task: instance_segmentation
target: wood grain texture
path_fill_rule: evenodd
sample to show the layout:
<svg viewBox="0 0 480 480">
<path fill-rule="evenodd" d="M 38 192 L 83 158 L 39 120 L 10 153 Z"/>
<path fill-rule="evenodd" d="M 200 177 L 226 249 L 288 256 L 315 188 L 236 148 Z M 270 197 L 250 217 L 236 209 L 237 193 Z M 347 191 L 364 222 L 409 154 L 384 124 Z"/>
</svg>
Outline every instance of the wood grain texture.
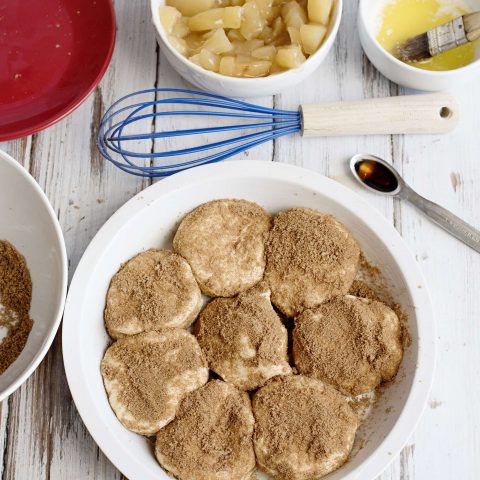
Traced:
<svg viewBox="0 0 480 480">
<path fill-rule="evenodd" d="M 303 123 L 302 138 L 319 137 L 330 137 L 363 135 L 396 134 L 430 134 L 451 132 L 459 123 L 459 110 L 457 102 L 452 96 L 444 94 L 423 94 L 421 95 L 404 95 L 400 96 L 315 104 L 304 104 L 301 108 Z"/>
<path fill-rule="evenodd" d="M 416 432 L 403 451 L 377 480 L 475 480 L 480 478 L 480 383 L 478 379 L 480 372 L 480 257 L 432 224 L 411 206 L 363 191 L 350 179 L 346 161 L 357 152 L 374 153 L 393 163 L 418 192 L 446 207 L 480 228 L 479 160 L 480 151 L 478 106 L 480 95 L 476 82 L 454 92 L 459 100 L 462 112 L 459 128 L 446 136 L 391 136 L 303 139 L 299 136 L 286 137 L 251 151 L 242 157 L 297 164 L 334 178 L 362 195 L 396 226 L 414 253 L 427 279 L 437 315 L 437 334 L 439 342 L 438 371 L 429 406 Z M 97 152 L 95 142 L 98 123 L 106 107 L 115 99 L 131 91 L 155 86 L 168 87 L 188 86 L 170 67 L 158 49 L 150 23 L 148 2 L 116 1 L 118 41 L 113 61 L 105 78 L 91 97 L 71 116 L 49 129 L 31 137 L 0 145 L 31 172 L 46 192 L 60 220 L 67 244 L 71 276 L 88 243 L 103 223 L 126 201 L 152 182 L 126 175 L 104 161 Z M 60 339 L 58 335 L 50 352 L 32 377 L 0 407 L 0 474 L 3 480 L 121 480 L 122 476 L 100 451 L 86 430 L 71 399 L 63 368 Z M 319 70 L 299 87 L 276 97 L 257 100 L 264 105 L 295 110 L 300 104 L 362 99 L 409 93 L 390 83 L 375 70 L 362 53 L 355 31 L 357 2 L 347 0 L 339 37 L 331 54 Z M 168 120 L 169 127 L 188 127 L 191 121 Z"/>
</svg>

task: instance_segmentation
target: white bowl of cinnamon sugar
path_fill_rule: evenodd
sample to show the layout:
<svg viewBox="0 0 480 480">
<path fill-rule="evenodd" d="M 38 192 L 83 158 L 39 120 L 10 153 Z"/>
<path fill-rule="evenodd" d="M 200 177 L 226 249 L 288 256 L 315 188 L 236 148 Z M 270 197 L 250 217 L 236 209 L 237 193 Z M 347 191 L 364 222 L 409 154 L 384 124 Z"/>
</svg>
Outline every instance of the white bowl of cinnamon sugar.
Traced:
<svg viewBox="0 0 480 480">
<path fill-rule="evenodd" d="M 41 188 L 23 167 L 7 154 L 0 150 L 0 401 L 15 391 L 34 371 L 46 354 L 54 338 L 60 323 L 66 294 L 67 280 L 67 257 L 62 232 L 54 212 Z"/>
<path fill-rule="evenodd" d="M 278 480 L 315 480 L 328 471 L 328 480 L 368 480 L 376 477 L 404 447 L 425 408 L 434 372 L 435 332 L 432 309 L 425 282 L 418 266 L 399 234 L 376 210 L 347 188 L 314 172 L 274 162 L 236 161 L 188 170 L 149 187 L 121 208 L 101 229 L 84 254 L 73 279 L 66 306 L 63 329 L 63 349 L 66 374 L 76 406 L 92 436 L 111 461 L 131 480 L 168 480 L 167 470 L 180 479 L 248 479 L 256 463 L 263 472 L 257 477 Z M 308 371 L 310 359 L 298 354 L 298 342 L 310 341 L 312 324 L 329 315 L 329 309 L 335 312 L 354 311 L 360 326 L 368 309 L 388 325 L 402 325 L 405 343 L 392 354 L 394 369 L 370 398 L 347 399 L 351 374 L 323 383 Z M 332 233 L 320 241 L 336 238 L 332 249 L 349 261 L 364 253 L 360 263 L 363 281 L 317 307 L 299 310 L 297 301 L 309 287 L 308 302 L 319 292 L 315 282 L 281 298 L 274 292 L 294 269 L 287 253 L 292 246 L 281 242 L 283 231 L 298 232 L 304 214 Z M 179 264 L 186 261 L 196 280 L 202 292 L 215 297 L 201 312 L 190 334 L 183 329 L 192 323 L 191 311 L 199 312 L 195 301 L 182 308 L 183 316 L 173 334 L 151 326 L 159 316 L 146 316 L 162 299 L 157 290 L 149 292 L 136 311 L 132 301 L 140 290 L 165 283 L 168 270 L 150 260 L 162 250 L 173 251 L 166 255 Z M 214 256 L 231 259 L 220 250 L 244 255 L 249 242 L 261 251 L 252 225 L 258 226 L 266 258 L 265 276 L 248 277 L 255 269 L 238 268 L 248 286 L 239 295 L 216 288 L 212 276 L 221 277 Z M 265 368 L 246 381 L 241 361 L 257 357 L 266 340 L 277 343 L 277 376 L 264 382 Z M 302 456 L 319 462 L 314 473 L 307 474 L 305 468 L 292 469 L 279 449 L 303 448 L 303 438 L 309 438 Z M 334 346 L 323 335 L 315 345 L 334 356 L 342 340 L 338 327 L 332 321 L 327 330 Z M 372 347 L 384 335 L 369 329 L 365 344 L 357 348 L 373 363 L 383 354 Z M 109 336 L 104 319 L 112 335 L 112 307 L 120 304 L 127 297 L 129 306 L 114 327 L 123 334 Z M 343 289 L 356 273 L 341 267 L 332 288 Z M 370 388 L 376 389 L 380 382 L 368 376 L 352 390 L 351 398 Z M 293 360 L 288 364 L 286 329 L 293 326 Z M 240 225 L 250 235 L 240 243 L 229 233 Z M 259 343 L 252 342 L 251 316 L 255 327 L 277 325 L 260 331 Z M 224 345 L 239 346 L 239 354 L 232 363 Z M 250 264 L 265 263 L 261 255 L 247 255 Z M 207 382 L 206 367 L 217 373 L 217 380 Z M 287 316 L 294 317 L 283 323 L 270 302 Z M 228 344 L 228 337 L 237 328 L 239 342 Z M 265 347 L 257 358 L 265 360 L 273 351 Z M 274 216 L 272 229 L 267 223 L 265 235 L 263 218 Z M 299 269 L 301 276 L 313 269 L 312 262 Z M 156 448 L 144 437 L 157 433 Z M 269 268 L 273 252 L 278 252 L 281 258 Z M 305 245 L 305 235 L 295 237 L 295 245 Z M 372 291 L 381 301 L 370 307 Z M 229 234 L 214 234 L 222 224 Z M 334 437 L 336 441 L 327 448 L 321 444 Z M 174 349 L 168 337 L 179 337 Z M 350 352 L 341 351 L 337 357 L 344 360 Z M 252 410 L 249 397 L 242 389 L 253 393 Z M 177 412 L 164 411 L 175 403 Z M 336 249 L 343 240 L 349 247 Z M 188 287 L 193 300 L 196 289 Z M 150 395 L 140 394 L 151 387 Z M 325 428 L 318 427 L 321 417 Z"/>
</svg>

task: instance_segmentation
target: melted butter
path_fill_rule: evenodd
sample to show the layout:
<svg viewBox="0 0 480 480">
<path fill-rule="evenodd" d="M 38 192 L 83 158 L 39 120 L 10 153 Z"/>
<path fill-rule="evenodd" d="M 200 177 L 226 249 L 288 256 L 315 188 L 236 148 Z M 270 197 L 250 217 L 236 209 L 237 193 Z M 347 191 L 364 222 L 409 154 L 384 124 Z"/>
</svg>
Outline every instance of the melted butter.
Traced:
<svg viewBox="0 0 480 480">
<path fill-rule="evenodd" d="M 386 4 L 382 14 L 381 27 L 377 37 L 380 44 L 392 54 L 398 45 L 409 39 L 438 26 L 466 13 L 466 9 L 458 1 L 452 0 L 393 0 Z M 415 62 L 409 63 L 418 68 L 440 71 L 451 70 L 466 66 L 475 60 L 475 45 L 470 43 L 422 62 Z"/>
</svg>

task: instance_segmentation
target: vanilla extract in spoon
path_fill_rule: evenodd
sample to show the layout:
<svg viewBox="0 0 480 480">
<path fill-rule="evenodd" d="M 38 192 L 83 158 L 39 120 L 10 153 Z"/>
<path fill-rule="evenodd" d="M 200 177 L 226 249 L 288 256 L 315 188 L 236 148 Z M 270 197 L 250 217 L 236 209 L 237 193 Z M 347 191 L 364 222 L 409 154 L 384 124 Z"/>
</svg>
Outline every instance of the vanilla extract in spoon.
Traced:
<svg viewBox="0 0 480 480">
<path fill-rule="evenodd" d="M 365 159 L 355 164 L 355 170 L 362 181 L 372 189 L 385 193 L 389 193 L 393 192 L 398 188 L 399 184 L 395 175 L 385 166 L 381 163 L 371 160 Z"/>
<path fill-rule="evenodd" d="M 397 197 L 408 201 L 422 211 L 441 227 L 461 241 L 476 251 L 480 253 L 480 232 L 444 208 L 424 198 L 411 189 L 395 169 L 381 158 L 372 155 L 364 154 L 360 154 L 353 157 L 350 162 L 350 168 L 354 176 L 358 182 L 371 191 L 385 195 Z"/>
</svg>

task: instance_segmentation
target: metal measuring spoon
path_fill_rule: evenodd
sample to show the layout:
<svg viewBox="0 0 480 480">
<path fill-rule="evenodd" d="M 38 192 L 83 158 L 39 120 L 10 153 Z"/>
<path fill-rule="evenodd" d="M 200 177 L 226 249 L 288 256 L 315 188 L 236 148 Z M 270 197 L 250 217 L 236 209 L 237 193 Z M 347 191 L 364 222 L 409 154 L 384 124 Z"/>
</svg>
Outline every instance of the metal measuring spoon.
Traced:
<svg viewBox="0 0 480 480">
<path fill-rule="evenodd" d="M 441 227 L 454 236 L 476 251 L 480 253 L 480 231 L 474 228 L 446 209 L 426 199 L 418 194 L 408 186 L 396 170 L 389 164 L 382 159 L 372 155 L 366 154 L 354 155 L 350 162 L 350 168 L 356 180 L 369 190 L 386 195 L 398 197 L 409 202 L 422 211 Z"/>
</svg>

